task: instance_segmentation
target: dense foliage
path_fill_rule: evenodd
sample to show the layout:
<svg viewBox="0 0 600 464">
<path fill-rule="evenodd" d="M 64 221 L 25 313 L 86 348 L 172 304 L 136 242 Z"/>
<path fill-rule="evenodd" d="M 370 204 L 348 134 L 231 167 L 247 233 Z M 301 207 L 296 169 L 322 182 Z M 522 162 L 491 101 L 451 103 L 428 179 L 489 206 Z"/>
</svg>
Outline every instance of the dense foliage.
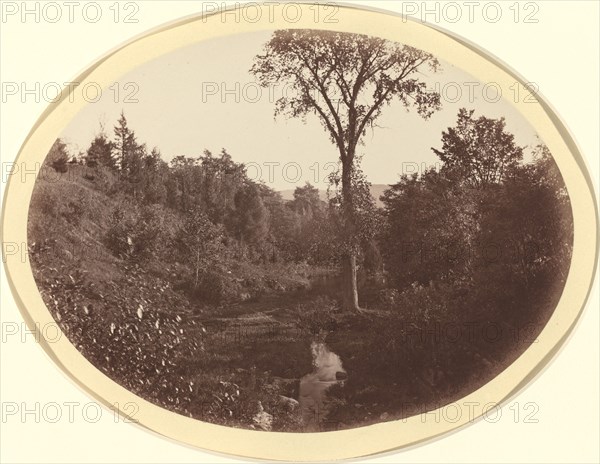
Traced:
<svg viewBox="0 0 600 464">
<path fill-rule="evenodd" d="M 123 113 L 114 128 L 113 140 L 103 132 L 97 134 L 84 155 L 70 159 L 64 142 L 57 140 L 45 162 L 46 178 L 48 169 L 67 178 L 78 172 L 87 181 L 85 190 L 80 188 L 67 201 L 76 209 L 85 209 L 85 192 L 89 189 L 106 194 L 110 199 L 102 241 L 115 257 L 134 263 L 141 263 L 159 259 L 177 266 L 179 284 L 197 298 L 212 302 L 238 298 L 248 293 L 231 276 L 231 268 L 246 262 L 249 266 L 272 263 L 308 264 L 325 267 L 334 266 L 338 259 L 340 246 L 335 238 L 343 231 L 337 222 L 335 211 L 339 205 L 321 200 L 317 189 L 309 184 L 295 189 L 293 201 L 284 201 L 278 192 L 248 178 L 244 164 L 236 163 L 225 149 L 217 156 L 207 150 L 197 157 L 177 156 L 167 164 L 156 147 L 149 152 L 145 145 L 138 141 L 134 130 L 130 128 Z M 67 174 L 67 163 L 73 165 L 73 173 Z M 238 291 L 227 291 L 238 286 Z"/>
<path fill-rule="evenodd" d="M 358 160 L 351 171 L 353 228 L 349 229 L 341 171 L 332 175 L 326 198 L 310 184 L 297 188 L 289 202 L 268 186 L 253 181 L 225 149 L 217 155 L 207 151 L 196 157 L 177 156 L 167 163 L 156 148 L 148 152 L 122 114 L 111 137 L 103 132 L 95 136 L 85 154 L 73 157 L 60 139 L 52 146 L 36 184 L 29 214 L 29 250 L 35 277 L 44 301 L 66 335 L 95 366 L 124 386 L 148 400 L 182 414 L 225 425 L 286 431 L 303 430 L 295 399 L 299 378 L 310 371 L 310 344 L 316 339 L 325 340 L 343 360 L 348 378 L 344 388 L 330 390 L 335 399 L 330 417 L 348 426 L 430 410 L 436 401 L 451 401 L 487 382 L 521 354 L 545 326 L 562 292 L 570 264 L 573 237 L 572 214 L 568 193 L 552 155 L 542 143 L 531 149 L 518 146 L 502 121 L 460 110 L 456 126 L 442 133 L 441 149 L 433 149 L 443 162 L 443 168 L 403 177 L 385 191 L 379 209 Z M 357 259 L 362 312 L 341 312 L 339 274 L 343 256 L 350 249 Z M 406 402 L 416 400 L 413 412 L 404 409 Z"/>
<path fill-rule="evenodd" d="M 492 120 L 483 116 L 475 120 L 472 113 L 461 109 L 456 127 L 444 132 L 442 137 L 443 149 L 434 151 L 444 163 L 441 170 L 430 170 L 420 175 L 406 176 L 384 193 L 386 228 L 382 238 L 386 266 L 392 287 L 402 292 L 416 288 L 440 295 L 446 302 L 445 307 L 460 312 L 476 306 L 481 311 L 492 307 L 506 320 L 519 317 L 522 306 L 535 306 L 547 300 L 556 300 L 562 290 L 570 263 L 573 236 L 571 207 L 560 173 L 547 148 L 541 144 L 532 150 L 530 162 L 523 162 L 523 149 L 515 144 L 513 136 L 505 131 L 504 120 Z M 469 304 L 455 297 L 457 293 L 469 296 Z M 445 298 L 444 287 L 452 292 L 453 297 Z"/>
</svg>

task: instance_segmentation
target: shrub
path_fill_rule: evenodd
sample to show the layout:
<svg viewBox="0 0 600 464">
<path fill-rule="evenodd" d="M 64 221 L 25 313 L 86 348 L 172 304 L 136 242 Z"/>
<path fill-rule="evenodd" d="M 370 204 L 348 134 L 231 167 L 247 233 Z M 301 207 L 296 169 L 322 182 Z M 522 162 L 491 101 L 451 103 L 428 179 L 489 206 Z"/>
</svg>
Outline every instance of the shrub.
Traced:
<svg viewBox="0 0 600 464">
<path fill-rule="evenodd" d="M 377 293 L 377 297 L 378 303 L 382 304 L 386 309 L 391 309 L 395 308 L 399 301 L 400 296 L 399 291 L 395 289 L 386 288 L 381 290 Z"/>
<path fill-rule="evenodd" d="M 69 155 L 65 143 L 64 144 L 60 138 L 55 141 L 46 157 L 44 164 L 47 166 L 51 166 L 54 170 L 60 173 L 66 173 L 68 170 Z"/>
<path fill-rule="evenodd" d="M 200 285 L 195 294 L 201 299 L 210 303 L 218 303 L 235 299 L 240 294 L 241 290 L 240 286 L 230 278 L 227 277 L 217 270 L 208 269 L 203 272 Z"/>
<path fill-rule="evenodd" d="M 132 237 L 137 219 L 134 212 L 129 209 L 124 205 L 120 203 L 112 212 L 109 221 L 109 228 L 106 237 L 106 245 L 115 256 L 122 258 L 127 258 L 133 251 L 133 241 Z"/>
<path fill-rule="evenodd" d="M 298 326 L 303 330 L 305 330 L 312 334 L 318 334 L 322 332 L 335 330 L 337 326 L 337 320 L 336 315 L 340 309 L 338 303 L 334 300 L 325 296 L 319 296 L 316 300 L 303 304 L 299 304 L 296 308 Z"/>
<path fill-rule="evenodd" d="M 110 217 L 108 231 L 106 235 L 106 245 L 116 257 L 138 260 L 146 260 L 156 255 L 165 238 L 163 215 L 159 206 L 153 206 L 139 207 L 135 204 L 124 202 L 115 207 Z"/>
<path fill-rule="evenodd" d="M 68 170 L 68 159 L 66 156 L 57 159 L 51 162 L 51 165 L 54 170 L 60 173 L 66 173 Z"/>
<path fill-rule="evenodd" d="M 64 202 L 60 207 L 61 214 L 71 225 L 76 226 L 80 224 L 82 219 L 89 209 L 89 199 L 84 190 L 79 189 L 73 196 Z"/>
<path fill-rule="evenodd" d="M 161 243 L 161 239 L 164 235 L 162 213 L 159 207 L 151 206 L 145 206 L 139 212 L 133 233 L 133 252 L 134 256 L 140 259 L 146 259 L 151 257 L 156 254 Z"/>
</svg>

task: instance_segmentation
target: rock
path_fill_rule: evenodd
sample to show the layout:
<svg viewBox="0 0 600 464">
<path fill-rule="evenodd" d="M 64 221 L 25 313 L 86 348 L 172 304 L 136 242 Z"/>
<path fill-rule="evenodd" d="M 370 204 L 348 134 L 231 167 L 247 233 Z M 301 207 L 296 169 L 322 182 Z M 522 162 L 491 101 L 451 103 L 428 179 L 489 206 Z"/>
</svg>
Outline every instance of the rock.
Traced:
<svg viewBox="0 0 600 464">
<path fill-rule="evenodd" d="M 260 401 L 258 403 L 259 411 L 253 418 L 254 423 L 260 428 L 265 431 L 271 431 L 272 429 L 273 416 L 265 411 Z"/>
<path fill-rule="evenodd" d="M 295 399 L 280 395 L 279 398 L 280 402 L 287 408 L 292 411 L 299 407 L 299 402 Z"/>
<path fill-rule="evenodd" d="M 381 413 L 380 420 L 384 421 L 388 419 L 389 417 L 389 413 L 386 412 L 382 414 Z"/>
<path fill-rule="evenodd" d="M 336 372 L 336 380 L 346 380 L 348 377 L 347 373 L 342 371 L 338 371 L 340 372 Z"/>
</svg>

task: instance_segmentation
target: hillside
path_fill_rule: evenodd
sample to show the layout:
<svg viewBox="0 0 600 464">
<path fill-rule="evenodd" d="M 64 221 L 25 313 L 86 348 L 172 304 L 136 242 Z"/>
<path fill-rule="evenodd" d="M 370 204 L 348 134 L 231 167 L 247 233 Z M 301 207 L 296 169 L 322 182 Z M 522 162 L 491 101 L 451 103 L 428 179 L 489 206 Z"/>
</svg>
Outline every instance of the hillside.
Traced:
<svg viewBox="0 0 600 464">
<path fill-rule="evenodd" d="M 43 300 L 63 332 L 88 360 L 110 378 L 141 397 L 173 411 L 210 422 L 239 427 L 254 428 L 253 418 L 258 400 L 276 416 L 273 426 L 281 430 L 298 429 L 298 417 L 289 414 L 290 405 L 281 403 L 280 394 L 294 396 L 294 386 L 300 376 L 311 370 L 310 337 L 297 337 L 272 340 L 273 329 L 297 334 L 295 307 L 304 300 L 314 298 L 309 290 L 313 280 L 326 278 L 330 270 L 301 264 L 261 264 L 256 262 L 224 259 L 211 268 L 211 293 L 190 293 L 186 283 L 194 271 L 170 248 L 143 252 L 142 240 L 152 240 L 148 233 L 128 231 L 121 240 L 135 251 L 118 254 L 111 242 L 115 237 L 115 216 L 138 218 L 145 215 L 118 190 L 120 179 L 104 167 L 89 168 L 78 164 L 68 164 L 60 175 L 40 175 L 36 183 L 29 212 L 28 241 L 33 274 Z M 174 241 L 186 218 L 167 207 L 155 205 L 151 208 L 159 219 L 163 242 Z M 138 229 L 148 227 L 148 216 L 135 223 Z M 263 376 L 267 372 L 277 375 L 279 380 Z M 276 318 L 268 314 L 274 310 L 280 311 Z"/>
</svg>

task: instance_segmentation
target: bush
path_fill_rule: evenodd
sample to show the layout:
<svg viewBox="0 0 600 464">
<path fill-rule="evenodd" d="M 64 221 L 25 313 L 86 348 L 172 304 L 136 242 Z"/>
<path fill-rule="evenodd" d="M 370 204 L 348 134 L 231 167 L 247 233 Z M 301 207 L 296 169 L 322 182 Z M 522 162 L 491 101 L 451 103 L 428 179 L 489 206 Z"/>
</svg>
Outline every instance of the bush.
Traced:
<svg viewBox="0 0 600 464">
<path fill-rule="evenodd" d="M 106 235 L 106 245 L 115 256 L 122 258 L 127 258 L 133 251 L 133 244 L 132 237 L 136 222 L 135 214 L 130 211 L 123 205 L 118 205 L 112 212 L 109 222 L 109 229 Z"/>
<path fill-rule="evenodd" d="M 155 255 L 158 251 L 165 238 L 164 223 L 160 207 L 150 206 L 139 208 L 136 204 L 120 203 L 112 212 L 109 222 L 109 227 L 106 237 L 106 244 L 114 255 L 123 259 L 146 260 Z"/>
<path fill-rule="evenodd" d="M 72 226 L 78 226 L 89 209 L 89 199 L 85 192 L 80 189 L 60 207 L 61 214 Z"/>
<path fill-rule="evenodd" d="M 55 141 L 50 150 L 46 156 L 44 163 L 46 166 L 50 166 L 56 171 L 60 173 L 66 173 L 68 169 L 69 156 L 66 145 L 60 138 Z"/>
<path fill-rule="evenodd" d="M 325 296 L 320 296 L 315 300 L 305 304 L 300 304 L 296 307 L 297 315 L 297 322 L 299 327 L 303 330 L 315 335 L 322 332 L 335 330 L 337 326 L 337 320 L 336 316 L 340 311 L 338 303 L 334 300 Z"/>
<path fill-rule="evenodd" d="M 65 156 L 57 159 L 51 162 L 51 165 L 54 170 L 60 173 L 66 173 L 68 170 L 68 158 Z"/>
<path fill-rule="evenodd" d="M 394 289 L 386 288 L 381 290 L 377 294 L 377 299 L 378 303 L 382 304 L 386 309 L 394 309 L 398 304 L 400 297 L 398 290 Z"/>
<path fill-rule="evenodd" d="M 147 206 L 142 208 L 139 212 L 133 233 L 133 252 L 135 257 L 142 259 L 146 259 L 151 257 L 157 253 L 160 246 L 163 242 L 162 239 L 164 235 L 162 212 L 159 207 L 153 206 Z"/>
<path fill-rule="evenodd" d="M 203 300 L 210 303 L 219 303 L 236 299 L 241 292 L 241 286 L 237 283 L 220 272 L 216 270 L 204 270 L 199 288 L 195 292 L 198 297 Z"/>
</svg>

